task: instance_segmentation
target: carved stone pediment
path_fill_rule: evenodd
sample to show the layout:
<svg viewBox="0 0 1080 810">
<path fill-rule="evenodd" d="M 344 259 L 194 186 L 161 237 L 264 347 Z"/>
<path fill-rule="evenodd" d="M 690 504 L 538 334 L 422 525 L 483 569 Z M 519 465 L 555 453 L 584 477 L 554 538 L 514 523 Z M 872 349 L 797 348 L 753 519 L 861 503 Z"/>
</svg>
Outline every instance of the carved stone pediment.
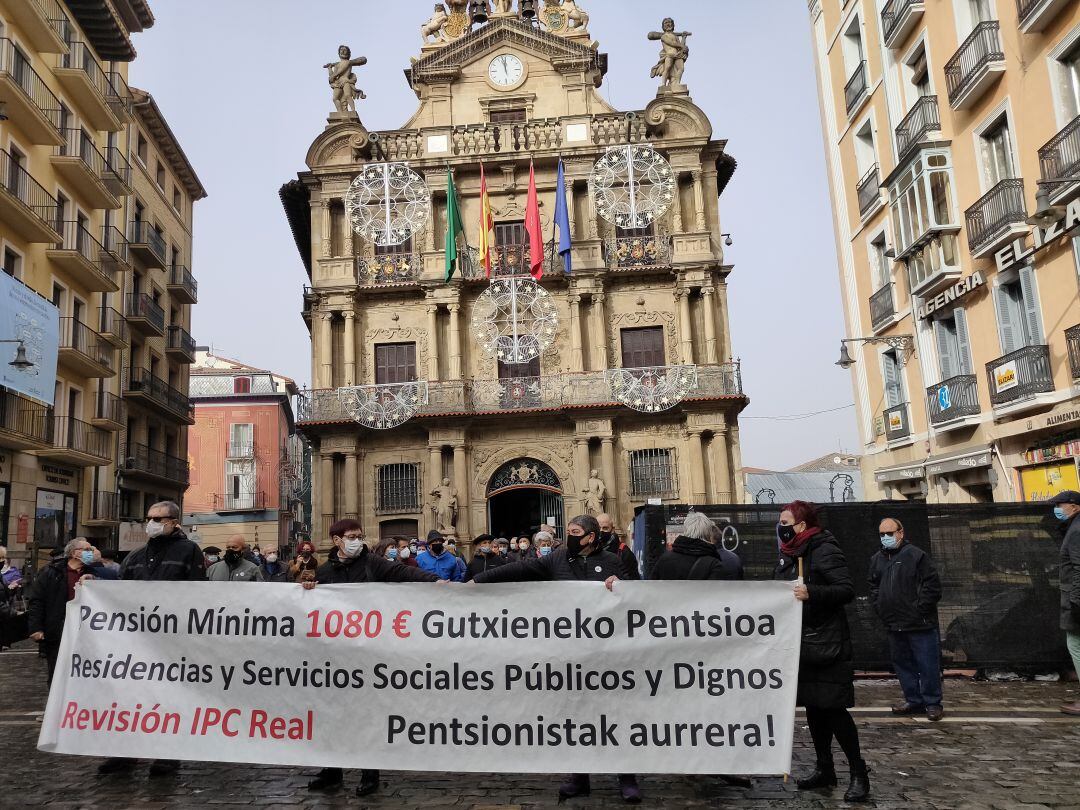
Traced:
<svg viewBox="0 0 1080 810">
<path fill-rule="evenodd" d="M 328 128 L 313 141 L 305 158 L 306 165 L 312 170 L 328 166 L 354 164 L 357 160 L 358 153 L 366 151 L 370 144 L 369 133 L 360 121 L 352 121 Z"/>
<path fill-rule="evenodd" d="M 705 113 L 688 98 L 674 95 L 662 95 L 650 102 L 645 109 L 644 117 L 651 133 L 666 142 L 675 141 L 682 139 L 709 140 L 712 136 L 712 125 Z"/>
</svg>

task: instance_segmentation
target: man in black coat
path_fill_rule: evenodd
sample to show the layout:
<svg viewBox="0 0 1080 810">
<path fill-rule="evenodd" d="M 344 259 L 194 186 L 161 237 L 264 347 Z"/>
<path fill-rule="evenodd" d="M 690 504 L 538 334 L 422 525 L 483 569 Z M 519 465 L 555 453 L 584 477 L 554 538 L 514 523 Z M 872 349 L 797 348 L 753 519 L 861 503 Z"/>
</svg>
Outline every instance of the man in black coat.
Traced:
<svg viewBox="0 0 1080 810">
<path fill-rule="evenodd" d="M 1054 509 L 1054 515 L 1059 522 L 1064 537 L 1060 552 L 1059 582 L 1060 594 L 1060 626 L 1065 631 L 1067 647 L 1079 676 L 1080 674 L 1080 518 L 1080 491 L 1066 490 L 1052 497 L 1048 502 Z M 1061 711 L 1071 716 L 1080 716 L 1080 701 L 1061 705 Z"/>
<path fill-rule="evenodd" d="M 94 576 L 91 567 L 95 551 L 86 538 L 78 537 L 64 545 L 63 554 L 52 561 L 36 576 L 28 594 L 28 627 L 31 639 L 41 644 L 48 666 L 48 683 L 51 685 L 56 666 L 66 614 L 67 602 L 74 598 L 76 588 L 85 576 Z"/>
<path fill-rule="evenodd" d="M 652 570 L 651 578 L 660 580 L 743 580 L 742 564 L 738 556 L 717 544 L 722 534 L 709 517 L 699 512 L 691 512 L 684 521 L 682 534 L 675 539 L 672 548 L 659 557 Z"/>
<path fill-rule="evenodd" d="M 364 543 L 364 533 L 360 523 L 352 518 L 336 521 L 330 528 L 329 533 L 334 544 L 327 561 L 318 567 L 314 581 L 303 581 L 302 586 L 306 589 L 313 589 L 318 584 L 355 584 L 389 582 L 440 582 L 436 576 L 419 568 L 392 562 L 371 552 Z M 343 783 L 343 769 L 335 767 L 328 767 L 322 769 L 308 784 L 308 790 L 324 790 L 340 788 Z M 364 796 L 376 792 L 380 785 L 380 772 L 376 769 L 362 769 L 360 782 L 356 789 L 356 796 Z"/>
<path fill-rule="evenodd" d="M 641 576 L 637 558 L 632 548 L 626 543 L 621 540 L 615 531 L 614 521 L 610 514 L 602 513 L 596 517 L 600 530 L 600 539 L 603 548 L 619 557 L 625 571 L 627 579 L 640 580 Z"/>
<path fill-rule="evenodd" d="M 940 648 L 937 609 L 942 593 L 940 579 L 930 556 L 917 547 L 905 542 L 903 527 L 899 520 L 886 517 L 879 525 L 881 548 L 870 560 L 869 579 L 871 604 L 886 628 L 889 637 L 891 657 L 904 695 L 904 702 L 891 708 L 894 714 L 907 715 L 925 712 L 929 720 L 938 721 L 943 717 Z"/>
<path fill-rule="evenodd" d="M 509 560 L 498 552 L 495 547 L 494 540 L 490 534 L 481 534 L 474 540 L 474 556 L 466 568 L 465 581 L 469 581 L 488 570 L 507 564 Z"/>
<path fill-rule="evenodd" d="M 566 543 L 546 556 L 507 564 L 481 573 L 472 581 L 478 583 L 537 581 L 603 581 L 609 590 L 615 581 L 628 578 L 619 557 L 602 548 L 600 537 L 600 527 L 595 517 L 584 515 L 572 519 L 566 527 Z M 589 796 L 591 789 L 589 774 L 573 773 L 559 789 L 560 801 L 579 796 Z M 635 774 L 618 774 L 621 796 L 629 803 L 639 803 L 642 797 Z"/>
</svg>

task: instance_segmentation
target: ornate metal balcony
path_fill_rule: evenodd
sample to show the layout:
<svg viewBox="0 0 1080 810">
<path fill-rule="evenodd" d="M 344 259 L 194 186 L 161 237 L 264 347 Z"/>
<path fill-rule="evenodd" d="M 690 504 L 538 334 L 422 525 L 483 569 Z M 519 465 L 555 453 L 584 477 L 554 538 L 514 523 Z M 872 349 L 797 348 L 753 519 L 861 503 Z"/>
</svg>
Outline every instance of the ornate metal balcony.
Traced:
<svg viewBox="0 0 1080 810">
<path fill-rule="evenodd" d="M 491 252 L 491 278 L 524 275 L 530 274 L 531 260 L 531 249 L 526 246 L 493 246 Z M 486 271 L 475 248 L 470 248 L 461 254 L 462 260 L 462 278 L 472 281 L 487 279 Z M 563 274 L 564 268 L 562 258 L 557 252 L 554 244 L 545 245 L 545 255 L 543 269 L 545 275 Z"/>
<path fill-rule="evenodd" d="M 1077 116 L 1038 151 L 1041 175 L 1044 180 L 1052 181 L 1075 176 L 1080 172 L 1080 116 Z M 1060 201 L 1064 193 L 1076 187 L 1061 183 L 1050 186 L 1051 198 Z"/>
<path fill-rule="evenodd" d="M 886 441 L 895 441 L 907 438 L 911 435 L 911 430 L 908 403 L 903 403 L 884 410 L 883 415 L 885 430 Z"/>
<path fill-rule="evenodd" d="M 1024 33 L 1043 31 L 1050 23 L 1060 10 L 1069 4 L 1072 0 L 1017 0 L 1017 10 L 1019 26 Z"/>
<path fill-rule="evenodd" d="M 879 165 L 874 164 L 859 181 L 857 187 L 857 193 L 860 215 L 864 217 L 878 206 L 881 200 Z"/>
<path fill-rule="evenodd" d="M 697 367 L 692 365 L 658 367 L 609 369 L 606 374 L 612 398 L 635 410 L 649 413 L 667 410 L 678 404 L 697 388 Z"/>
<path fill-rule="evenodd" d="M 1065 333 L 1071 371 L 1074 380 L 1080 379 L 1080 324 L 1066 330 Z"/>
<path fill-rule="evenodd" d="M 891 324 L 895 318 L 895 305 L 894 284 L 889 282 L 871 296 L 869 303 L 870 309 L 872 328 L 875 332 Z"/>
<path fill-rule="evenodd" d="M 170 269 L 166 284 L 167 289 L 176 301 L 182 303 L 197 304 L 197 283 L 189 269 L 185 265 L 174 265 Z"/>
<path fill-rule="evenodd" d="M 404 423 L 413 417 L 427 400 L 427 383 L 422 381 L 403 383 L 347 387 L 336 390 L 340 405 L 347 416 L 360 424 L 373 429 L 390 429 Z"/>
<path fill-rule="evenodd" d="M 189 333 L 181 326 L 177 324 L 168 326 L 166 345 L 166 353 L 183 362 L 193 363 L 195 358 L 196 343 Z"/>
<path fill-rule="evenodd" d="M 422 261 L 419 255 L 411 251 L 381 254 L 370 258 L 360 257 L 356 258 L 356 270 L 357 284 L 362 287 L 375 287 L 410 284 L 419 282 L 422 271 Z"/>
<path fill-rule="evenodd" d="M 899 47 L 918 22 L 923 15 L 925 4 L 922 0 L 888 0 L 881 12 L 883 37 L 886 47 L 893 48 Z"/>
<path fill-rule="evenodd" d="M 136 367 L 129 369 L 124 390 L 124 396 L 139 399 L 190 425 L 193 421 L 189 397 L 153 374 L 148 369 Z"/>
<path fill-rule="evenodd" d="M 1050 362 L 1049 349 L 1048 345 L 1032 345 L 1017 350 L 986 364 L 986 369 L 991 402 L 994 406 L 1006 405 L 1045 392 L 1052 392 L 1054 388 Z"/>
<path fill-rule="evenodd" d="M 498 411 L 503 410 L 534 409 L 542 407 L 545 401 L 551 401 L 562 393 L 556 389 L 562 382 L 556 378 L 532 377 L 521 377 L 517 378 L 501 378 L 497 380 L 473 381 L 471 387 L 473 407 L 478 410 Z"/>
<path fill-rule="evenodd" d="M 126 471 L 124 475 L 140 477 L 150 477 L 186 486 L 189 481 L 189 465 L 186 459 L 173 456 L 138 443 L 129 443 L 126 455 L 133 462 Z"/>
<path fill-rule="evenodd" d="M 233 493 L 213 494 L 213 511 L 218 512 L 253 511 L 260 511 L 266 509 L 266 492 L 248 492 L 235 494 Z"/>
<path fill-rule="evenodd" d="M 898 164 L 904 162 L 913 148 L 918 145 L 925 136 L 932 132 L 940 131 L 941 127 L 937 96 L 923 96 L 918 99 L 907 114 L 896 127 L 896 134 L 898 157 Z"/>
<path fill-rule="evenodd" d="M 954 109 L 963 109 L 972 105 L 982 93 L 1005 67 L 1005 57 L 1000 42 L 1000 27 L 998 21 L 987 21 L 978 24 L 945 66 L 944 70 L 950 105 Z"/>
<path fill-rule="evenodd" d="M 56 229 L 58 201 L 36 181 L 10 153 L 0 148 L 0 222 L 22 238 L 30 242 L 54 244 L 61 239 Z"/>
<path fill-rule="evenodd" d="M 857 109 L 862 100 L 866 97 L 868 89 L 867 65 L 865 59 L 857 67 L 845 85 L 845 98 L 846 110 L 849 116 Z"/>
<path fill-rule="evenodd" d="M 1002 180 L 965 211 L 969 247 L 972 254 L 978 257 L 984 251 L 995 246 L 1003 239 L 1011 235 L 1013 226 L 1027 231 L 1025 223 L 1027 213 L 1024 195 L 1024 183 L 1021 178 Z"/>
<path fill-rule="evenodd" d="M 926 389 L 927 400 L 931 424 L 938 425 L 966 417 L 979 415 L 980 411 L 977 384 L 977 376 L 972 374 L 954 376 Z"/>
<path fill-rule="evenodd" d="M 26 134 L 35 144 L 56 146 L 64 142 L 61 131 L 61 103 L 33 68 L 24 54 L 10 39 L 0 37 L 0 92 L 7 104 L 7 114 Z"/>
<path fill-rule="evenodd" d="M 605 258 L 608 268 L 612 270 L 631 269 L 664 268 L 671 266 L 671 238 L 665 231 L 652 235 L 612 237 L 605 241 L 604 248 Z"/>
</svg>

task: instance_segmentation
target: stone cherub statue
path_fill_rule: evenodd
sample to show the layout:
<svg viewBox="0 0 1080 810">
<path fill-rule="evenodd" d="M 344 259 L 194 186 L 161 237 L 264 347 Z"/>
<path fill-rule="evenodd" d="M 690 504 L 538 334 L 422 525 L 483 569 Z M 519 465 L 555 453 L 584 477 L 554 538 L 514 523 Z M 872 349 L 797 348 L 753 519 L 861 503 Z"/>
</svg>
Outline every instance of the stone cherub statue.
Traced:
<svg viewBox="0 0 1080 810">
<path fill-rule="evenodd" d="M 662 87 L 672 89 L 683 89 L 682 79 L 685 68 L 685 63 L 689 55 L 686 39 L 690 36 L 692 32 L 675 32 L 675 21 L 671 17 L 663 19 L 661 32 L 651 32 L 647 35 L 649 40 L 658 40 L 662 43 L 660 57 L 650 74 L 653 78 L 658 77 L 662 78 Z"/>
<path fill-rule="evenodd" d="M 432 16 L 425 24 L 421 26 L 421 33 L 424 44 L 433 44 L 429 38 L 434 38 L 434 43 L 445 41 L 446 37 L 444 28 L 449 17 L 444 3 L 437 3 L 434 7 L 434 12 Z"/>
<path fill-rule="evenodd" d="M 339 61 L 327 63 L 323 67 L 329 70 L 328 81 L 333 91 L 332 97 L 337 113 L 355 112 L 355 100 L 366 98 L 365 94 L 356 87 L 356 78 L 352 71 L 353 67 L 365 65 L 367 61 L 366 57 L 360 56 L 355 59 L 351 58 L 351 49 L 345 45 L 340 45 L 338 51 Z"/>
<path fill-rule="evenodd" d="M 600 479 L 598 471 L 594 469 L 590 471 L 590 474 L 585 491 L 585 510 L 587 514 L 596 515 L 603 513 L 606 500 L 606 486 L 602 479 Z"/>
<path fill-rule="evenodd" d="M 441 484 L 430 493 L 434 499 L 431 507 L 435 517 L 436 528 L 441 531 L 454 528 L 456 524 L 458 501 L 456 490 L 452 487 L 448 478 L 443 478 Z"/>
</svg>

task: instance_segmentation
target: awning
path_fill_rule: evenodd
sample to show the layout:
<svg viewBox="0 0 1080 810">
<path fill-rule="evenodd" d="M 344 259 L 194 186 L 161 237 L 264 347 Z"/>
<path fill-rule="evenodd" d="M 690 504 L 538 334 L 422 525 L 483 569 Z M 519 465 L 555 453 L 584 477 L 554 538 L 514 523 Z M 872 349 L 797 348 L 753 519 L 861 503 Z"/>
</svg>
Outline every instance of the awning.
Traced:
<svg viewBox="0 0 1080 810">
<path fill-rule="evenodd" d="M 940 475 L 958 471 L 992 466 L 993 458 L 992 449 L 988 446 L 967 449 L 961 453 L 928 458 L 925 464 L 925 471 L 927 475 Z"/>
<path fill-rule="evenodd" d="M 924 461 L 918 461 L 904 465 L 881 469 L 875 472 L 875 481 L 879 483 L 884 483 L 907 480 L 920 480 L 925 478 L 924 467 Z"/>
</svg>

